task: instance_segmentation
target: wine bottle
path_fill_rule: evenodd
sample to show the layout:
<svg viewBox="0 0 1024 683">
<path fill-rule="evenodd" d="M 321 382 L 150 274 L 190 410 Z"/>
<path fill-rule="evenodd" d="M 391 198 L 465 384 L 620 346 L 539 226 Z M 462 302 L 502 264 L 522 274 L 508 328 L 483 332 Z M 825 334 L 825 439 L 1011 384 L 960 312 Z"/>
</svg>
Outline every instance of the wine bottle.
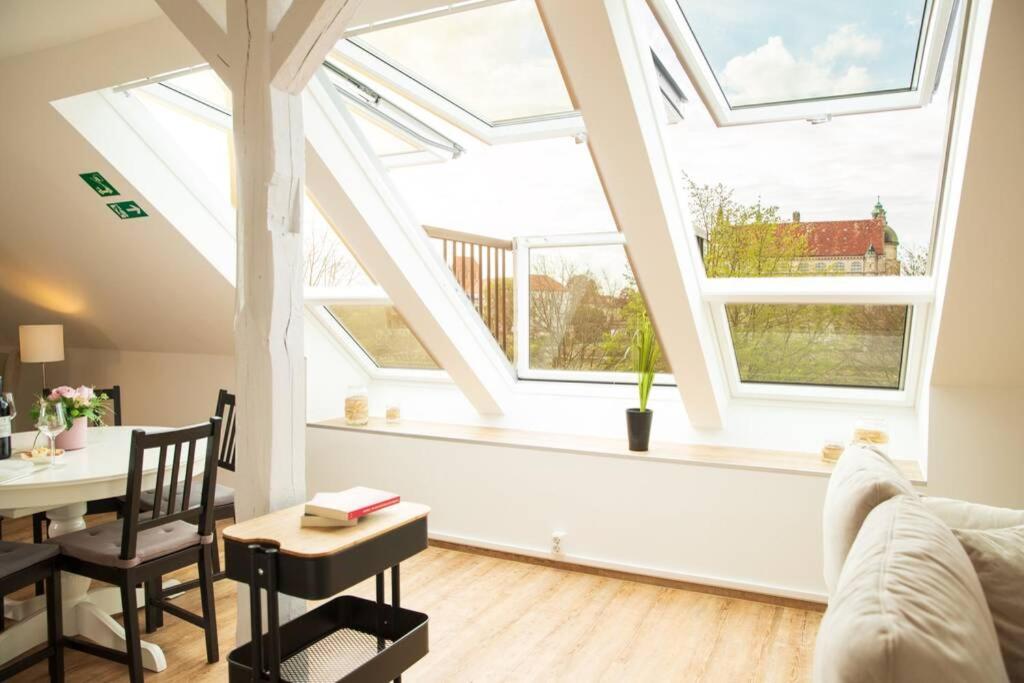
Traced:
<svg viewBox="0 0 1024 683">
<path fill-rule="evenodd" d="M 5 396 L 3 389 L 3 378 L 0 376 L 0 460 L 9 458 L 12 452 L 11 441 L 11 434 L 12 430 L 11 425 L 12 420 L 11 413 L 11 408 Z"/>
</svg>

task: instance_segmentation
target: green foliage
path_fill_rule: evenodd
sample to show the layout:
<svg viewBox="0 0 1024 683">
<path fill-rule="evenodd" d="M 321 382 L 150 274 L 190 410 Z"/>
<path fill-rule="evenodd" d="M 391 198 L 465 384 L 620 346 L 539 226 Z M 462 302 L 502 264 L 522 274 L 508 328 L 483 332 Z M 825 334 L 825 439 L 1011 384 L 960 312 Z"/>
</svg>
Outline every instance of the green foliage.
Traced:
<svg viewBox="0 0 1024 683">
<path fill-rule="evenodd" d="M 635 321 L 635 330 L 633 334 L 632 351 L 633 369 L 637 376 L 640 405 L 640 411 L 646 411 L 650 391 L 653 383 L 660 351 L 652 323 L 647 313 L 644 311 Z"/>
<path fill-rule="evenodd" d="M 806 233 L 799 223 L 782 221 L 777 206 L 766 206 L 759 201 L 752 205 L 743 205 L 733 200 L 733 191 L 720 184 L 714 186 L 697 184 L 687 177 L 691 211 L 697 230 L 706 236 L 704 259 L 707 277 L 767 277 L 792 273 L 799 258 L 808 256 L 809 251 Z"/>
</svg>

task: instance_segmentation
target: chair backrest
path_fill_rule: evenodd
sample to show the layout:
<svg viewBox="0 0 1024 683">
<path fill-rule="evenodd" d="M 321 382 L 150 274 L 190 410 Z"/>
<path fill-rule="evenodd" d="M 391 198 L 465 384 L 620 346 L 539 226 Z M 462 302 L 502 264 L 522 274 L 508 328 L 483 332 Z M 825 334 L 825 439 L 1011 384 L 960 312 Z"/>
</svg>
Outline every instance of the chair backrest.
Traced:
<svg viewBox="0 0 1024 683">
<path fill-rule="evenodd" d="M 177 520 L 194 522 L 197 510 L 191 505 L 193 480 L 197 477 L 196 464 L 203 462 L 201 498 L 199 504 L 199 534 L 204 537 L 213 534 L 214 516 L 214 501 L 217 473 L 217 445 L 220 439 L 221 421 L 220 417 L 212 417 L 208 422 L 172 430 L 148 433 L 140 429 L 133 430 L 129 456 L 128 480 L 126 490 L 126 514 L 123 525 L 120 559 L 127 560 L 135 558 L 137 532 Z M 153 509 L 140 517 L 139 513 L 145 454 L 152 449 L 159 449 L 157 478 L 153 491 Z M 198 443 L 204 440 L 204 452 L 197 454 Z M 168 453 L 171 449 L 171 460 L 168 464 Z"/>
<path fill-rule="evenodd" d="M 107 389 L 94 388 L 95 394 L 106 394 L 112 405 L 113 426 L 122 426 L 122 416 L 121 393 L 121 389 L 119 385 L 115 385 Z M 52 392 L 52 388 L 43 388 L 43 395 L 47 396 Z"/>
<path fill-rule="evenodd" d="M 220 389 L 214 414 L 222 419 L 222 429 L 218 455 L 218 466 L 230 471 L 235 471 L 235 445 L 236 423 L 236 396 L 224 389 Z"/>
</svg>

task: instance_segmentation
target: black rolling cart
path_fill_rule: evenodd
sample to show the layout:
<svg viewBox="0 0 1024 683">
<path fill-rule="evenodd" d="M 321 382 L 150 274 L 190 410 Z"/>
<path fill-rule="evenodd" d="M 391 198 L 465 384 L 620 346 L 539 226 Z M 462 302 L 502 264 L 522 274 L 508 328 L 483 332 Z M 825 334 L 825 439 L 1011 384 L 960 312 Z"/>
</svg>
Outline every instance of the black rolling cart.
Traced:
<svg viewBox="0 0 1024 683">
<path fill-rule="evenodd" d="M 428 652 L 428 616 L 400 606 L 400 563 L 427 547 L 427 507 L 414 503 L 403 502 L 370 515 L 353 528 L 300 528 L 303 504 L 231 526 L 223 532 L 227 577 L 250 586 L 251 633 L 264 633 L 262 594 L 266 596 L 267 633 L 232 651 L 228 657 L 230 682 L 252 681 L 378 683 L 401 679 L 401 674 Z M 278 617 L 278 594 L 313 600 L 326 599 L 372 576 L 376 576 L 376 601 L 349 595 L 338 596 L 294 620 L 281 624 Z M 385 603 L 385 573 L 390 572 L 391 604 Z"/>
</svg>

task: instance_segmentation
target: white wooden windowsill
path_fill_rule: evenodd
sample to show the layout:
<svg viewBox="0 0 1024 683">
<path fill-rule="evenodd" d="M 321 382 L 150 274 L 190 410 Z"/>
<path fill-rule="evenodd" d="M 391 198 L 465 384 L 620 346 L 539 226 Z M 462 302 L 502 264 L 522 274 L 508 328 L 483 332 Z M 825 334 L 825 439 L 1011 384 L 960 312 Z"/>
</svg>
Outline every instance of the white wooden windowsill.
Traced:
<svg viewBox="0 0 1024 683">
<path fill-rule="evenodd" d="M 506 428 L 404 420 L 396 423 L 388 423 L 382 418 L 371 418 L 367 426 L 350 426 L 340 417 L 307 424 L 311 428 L 340 430 L 410 438 L 415 438 L 581 454 L 607 457 L 775 472 L 791 473 L 828 477 L 835 464 L 823 461 L 817 453 L 760 449 L 714 445 L 701 445 L 677 443 L 652 443 L 649 451 L 642 453 L 628 450 L 625 439 L 529 431 Z M 896 464 L 912 483 L 922 485 L 925 481 L 917 462 L 909 460 L 896 460 Z"/>
</svg>

